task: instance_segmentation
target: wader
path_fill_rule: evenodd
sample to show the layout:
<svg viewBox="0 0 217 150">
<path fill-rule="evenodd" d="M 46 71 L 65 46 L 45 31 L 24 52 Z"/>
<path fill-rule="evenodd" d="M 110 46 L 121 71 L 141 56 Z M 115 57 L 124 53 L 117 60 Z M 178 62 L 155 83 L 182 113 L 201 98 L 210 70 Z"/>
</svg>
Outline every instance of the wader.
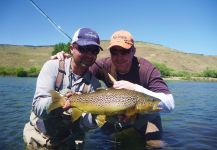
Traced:
<svg viewBox="0 0 217 150">
<path fill-rule="evenodd" d="M 72 123 L 71 121 L 70 110 L 66 112 L 63 113 L 63 111 L 61 108 L 55 110 L 50 113 L 48 118 L 44 120 L 40 119 L 32 112 L 31 113 L 30 118 L 30 122 L 26 123 L 23 132 L 23 138 L 26 145 L 26 149 L 33 150 L 46 150 L 50 149 L 55 150 L 63 150 L 82 149 L 82 140 L 84 137 L 84 133 L 80 128 L 79 123 L 80 119 Z M 65 74 L 65 62 L 63 61 L 59 61 L 59 65 L 58 74 L 56 78 L 55 86 L 55 90 L 58 91 L 62 88 L 63 79 Z M 86 93 L 90 91 L 90 86 L 86 84 L 85 85 L 83 89 L 83 94 L 84 92 Z"/>
<path fill-rule="evenodd" d="M 162 138 L 162 129 L 161 118 L 159 113 L 155 113 L 157 114 L 137 114 L 133 125 L 128 125 L 119 123 L 113 124 L 115 123 L 108 124 L 110 123 L 105 123 L 100 130 L 97 130 L 96 133 L 91 135 L 92 136 L 103 134 L 106 135 L 110 135 L 109 140 L 113 142 L 110 143 L 113 145 L 113 149 L 134 149 L 133 147 L 129 147 L 129 146 L 134 144 L 130 144 L 131 142 L 135 144 L 135 140 L 140 150 L 143 147 L 145 146 L 147 140 L 161 140 Z M 107 86 L 111 87 L 113 84 L 109 77 L 108 78 L 108 73 L 110 73 L 117 81 L 117 77 L 116 70 L 114 64 L 111 63 L 110 69 L 109 67 L 107 72 L 104 68 L 103 68 L 99 66 L 102 72 L 100 73 L 105 77 L 106 83 Z M 146 73 L 145 67 L 142 62 L 142 58 L 137 58 L 139 70 L 138 69 L 139 75 L 139 80 L 137 84 L 142 85 L 140 86 L 147 87 L 144 76 Z M 150 122 L 154 124 L 159 130 L 160 131 L 148 133 L 146 135 L 147 123 Z M 92 138 L 91 136 L 90 139 Z"/>
</svg>

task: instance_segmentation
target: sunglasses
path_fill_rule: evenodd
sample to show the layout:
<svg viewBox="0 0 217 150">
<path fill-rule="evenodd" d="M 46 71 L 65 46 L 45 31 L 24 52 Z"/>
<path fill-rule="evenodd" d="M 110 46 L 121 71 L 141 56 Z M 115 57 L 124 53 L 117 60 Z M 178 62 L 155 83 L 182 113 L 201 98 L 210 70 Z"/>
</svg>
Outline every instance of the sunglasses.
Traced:
<svg viewBox="0 0 217 150">
<path fill-rule="evenodd" d="M 93 45 L 83 46 L 78 45 L 78 51 L 83 54 L 85 53 L 89 53 L 90 52 L 94 55 L 95 55 L 99 54 L 100 50 L 98 46 Z"/>
<path fill-rule="evenodd" d="M 120 49 L 110 48 L 110 51 L 111 55 L 115 55 L 113 56 L 120 55 L 127 55 L 132 51 L 131 47 L 130 49 L 123 49 L 125 48 Z"/>
</svg>

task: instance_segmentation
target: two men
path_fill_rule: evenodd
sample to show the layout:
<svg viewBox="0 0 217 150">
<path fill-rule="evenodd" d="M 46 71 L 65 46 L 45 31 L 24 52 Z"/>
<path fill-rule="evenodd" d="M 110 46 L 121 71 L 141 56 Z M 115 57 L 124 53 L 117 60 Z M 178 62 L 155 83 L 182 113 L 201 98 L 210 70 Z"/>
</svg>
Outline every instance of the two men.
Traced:
<svg viewBox="0 0 217 150">
<path fill-rule="evenodd" d="M 168 88 L 167 84 L 162 80 L 159 70 L 155 66 L 145 59 L 141 58 L 135 57 L 136 49 L 132 35 L 127 31 L 121 30 L 114 33 L 111 38 L 109 47 L 108 48 L 110 52 L 111 56 L 103 59 L 98 60 L 90 69 L 93 74 L 99 79 L 104 81 L 108 87 L 112 87 L 119 89 L 125 89 L 134 90 L 152 96 L 161 100 L 160 106 L 162 109 L 162 111 L 169 112 L 173 110 L 175 106 L 173 97 Z M 131 125 L 145 140 L 147 145 L 154 147 L 160 147 L 164 144 L 161 140 L 162 136 L 162 128 L 160 115 L 159 113 L 149 114 L 150 115 L 138 114 L 136 117 L 135 124 Z M 108 138 L 115 132 L 120 132 L 116 130 L 117 126 L 115 125 L 108 125 L 108 123 L 102 127 L 102 134 L 106 133 L 109 135 Z M 131 118 L 127 118 L 126 116 L 119 116 L 119 122 L 122 126 L 120 128 L 124 127 L 127 122 L 130 122 Z M 108 76 L 109 72 L 117 81 L 113 83 L 110 80 Z M 58 59 L 64 59 L 64 53 L 58 53 L 57 55 Z M 92 137 L 97 137 L 93 135 L 99 135 L 100 130 L 95 131 L 97 132 L 92 132 Z"/>
</svg>

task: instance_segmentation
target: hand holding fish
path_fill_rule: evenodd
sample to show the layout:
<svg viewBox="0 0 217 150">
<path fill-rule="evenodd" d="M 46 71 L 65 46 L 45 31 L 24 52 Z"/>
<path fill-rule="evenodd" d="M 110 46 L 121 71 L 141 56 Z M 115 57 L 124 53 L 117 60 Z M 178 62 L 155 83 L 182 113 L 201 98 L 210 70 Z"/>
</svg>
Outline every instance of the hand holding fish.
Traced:
<svg viewBox="0 0 217 150">
<path fill-rule="evenodd" d="M 76 94 L 70 91 L 68 92 L 64 95 L 66 97 L 65 101 L 65 105 L 63 106 L 63 110 L 69 110 L 67 109 L 71 108 L 71 103 L 69 98 L 74 94 Z M 78 95 L 82 93 L 76 93 Z"/>
<path fill-rule="evenodd" d="M 135 84 L 132 83 L 128 81 L 122 80 L 114 82 L 113 87 L 113 88 L 118 89 L 122 89 L 135 90 Z"/>
</svg>

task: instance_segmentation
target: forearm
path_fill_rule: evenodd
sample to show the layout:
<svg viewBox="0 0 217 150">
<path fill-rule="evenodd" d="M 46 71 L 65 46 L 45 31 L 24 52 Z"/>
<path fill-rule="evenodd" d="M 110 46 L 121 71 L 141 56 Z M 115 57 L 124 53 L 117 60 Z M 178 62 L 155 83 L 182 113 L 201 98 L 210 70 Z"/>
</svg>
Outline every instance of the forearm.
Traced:
<svg viewBox="0 0 217 150">
<path fill-rule="evenodd" d="M 159 93 L 153 92 L 137 84 L 136 83 L 134 88 L 136 92 L 137 91 L 143 93 L 147 95 L 152 96 L 162 101 L 161 102 L 159 105 L 159 107 L 163 109 L 163 111 L 168 112 L 172 111 L 174 109 L 175 105 L 174 100 L 172 94 Z"/>
</svg>

